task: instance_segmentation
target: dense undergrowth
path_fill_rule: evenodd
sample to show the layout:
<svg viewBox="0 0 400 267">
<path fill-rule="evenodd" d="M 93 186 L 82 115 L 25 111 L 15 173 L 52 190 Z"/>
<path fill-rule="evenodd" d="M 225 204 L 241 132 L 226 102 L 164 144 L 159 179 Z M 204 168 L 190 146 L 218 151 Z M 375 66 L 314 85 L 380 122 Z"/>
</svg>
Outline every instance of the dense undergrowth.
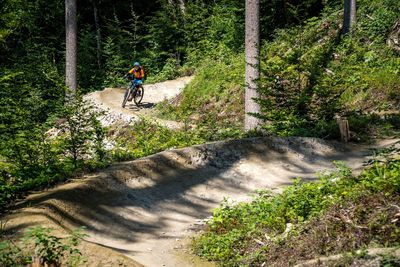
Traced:
<svg viewBox="0 0 400 267">
<path fill-rule="evenodd" d="M 157 105 L 159 116 L 169 119 L 181 121 L 196 128 L 196 130 L 205 140 L 220 140 L 228 138 L 241 137 L 244 118 L 244 111 L 242 107 L 244 106 L 243 87 L 244 73 L 242 69 L 243 61 L 243 55 L 234 55 L 229 52 L 225 56 L 222 52 L 221 57 L 204 60 L 203 64 L 196 73 L 194 80 L 184 89 L 183 93 L 179 95 L 171 101 L 167 100 Z"/>
<path fill-rule="evenodd" d="M 299 178 L 292 186 L 288 186 L 282 193 L 275 193 L 268 191 L 262 191 L 249 203 L 238 203 L 234 205 L 226 202 L 214 211 L 213 218 L 206 226 L 203 233 L 194 240 L 194 251 L 199 255 L 207 259 L 215 261 L 224 266 L 260 266 L 264 263 L 268 266 L 291 266 L 300 261 L 307 260 L 322 256 L 339 254 L 369 247 L 391 247 L 400 245 L 399 217 L 400 189 L 400 162 L 397 158 L 384 163 L 376 162 L 357 176 L 353 175 L 350 169 L 338 163 L 337 171 L 327 174 L 321 174 L 319 180 L 313 183 L 303 182 Z"/>
<path fill-rule="evenodd" d="M 97 118 L 102 113 L 95 110 L 91 104 L 77 97 L 77 99 L 69 102 L 69 106 L 58 106 L 56 112 L 42 125 L 33 122 L 28 118 L 17 118 L 25 123 L 18 129 L 6 129 L 10 131 L 2 136 L 0 160 L 0 214 L 8 204 L 31 190 L 35 190 L 51 186 L 59 182 L 65 181 L 69 178 L 79 175 L 83 172 L 90 171 L 108 164 L 110 157 L 106 154 L 104 143 L 106 131 L 101 125 Z"/>
<path fill-rule="evenodd" d="M 169 149 L 179 148 L 189 146 L 196 144 L 204 143 L 206 140 L 197 134 L 198 133 L 187 128 L 177 130 L 173 130 L 144 118 L 138 122 L 130 126 L 123 124 L 118 126 L 114 125 L 113 129 L 108 133 L 111 139 L 115 141 L 115 147 L 110 152 L 111 159 L 119 161 L 136 159 L 143 157 Z"/>
<path fill-rule="evenodd" d="M 49 228 L 44 228 L 39 226 L 37 227 L 27 229 L 19 243 L 13 241 L 7 240 L 0 242 L 0 262 L 2 266 L 10 266 L 14 267 L 27 266 L 68 266 L 72 267 L 81 266 L 86 261 L 79 249 L 77 248 L 81 242 L 82 238 L 87 236 L 82 233 L 83 228 L 76 229 L 67 236 L 65 237 L 59 237 L 52 234 L 53 229 Z"/>
<path fill-rule="evenodd" d="M 327 6 L 319 17 L 310 18 L 303 25 L 277 30 L 272 41 L 265 40 L 261 48 L 261 77 L 259 81 L 260 103 L 262 111 L 259 115 L 265 123 L 263 127 L 269 133 L 284 136 L 314 136 L 334 139 L 339 137 L 339 129 L 336 122 L 336 116 L 348 117 L 353 141 L 361 140 L 366 141 L 371 135 L 376 136 L 398 133 L 400 126 L 399 114 L 385 115 L 385 111 L 398 111 L 400 104 L 400 58 L 396 51 L 390 48 L 386 42 L 392 28 L 399 19 L 400 5 L 398 1 L 389 0 L 369 1 L 371 0 L 358 1 L 358 22 L 351 35 L 341 35 L 342 11 L 341 6 Z M 212 128 L 228 132 L 230 136 L 239 136 L 242 130 L 243 112 L 239 107 L 243 106 L 244 87 L 243 83 L 244 69 L 244 59 L 228 47 L 223 47 L 223 56 L 216 59 L 211 56 L 203 61 L 204 65 L 198 67 L 196 80 L 177 98 L 171 103 L 164 103 L 160 109 L 163 116 L 194 124 L 207 125 Z"/>
<path fill-rule="evenodd" d="M 261 105 L 263 110 L 261 117 L 270 122 L 266 127 L 269 131 L 283 135 L 304 135 L 336 138 L 338 134 L 334 115 L 347 116 L 350 121 L 350 129 L 357 134 L 368 132 L 367 125 L 362 121 L 367 119 L 369 113 L 384 110 L 397 110 L 400 104 L 398 94 L 400 83 L 399 75 L 400 71 L 400 57 L 385 44 L 390 30 L 399 18 L 400 4 L 389 0 L 381 1 L 358 1 L 358 24 L 351 35 L 341 35 L 340 29 L 342 13 L 329 8 L 325 10 L 321 17 L 309 20 L 305 26 L 283 31 L 278 31 L 274 42 L 266 43 L 262 51 L 262 72 L 263 76 L 260 81 Z M 397 130 L 399 125 L 395 123 Z"/>
</svg>

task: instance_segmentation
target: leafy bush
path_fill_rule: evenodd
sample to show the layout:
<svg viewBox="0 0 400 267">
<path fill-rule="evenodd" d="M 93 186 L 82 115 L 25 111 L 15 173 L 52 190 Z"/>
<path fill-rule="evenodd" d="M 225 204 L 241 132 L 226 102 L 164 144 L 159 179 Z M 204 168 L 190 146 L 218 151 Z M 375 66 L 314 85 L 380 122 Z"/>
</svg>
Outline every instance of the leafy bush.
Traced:
<svg viewBox="0 0 400 267">
<path fill-rule="evenodd" d="M 317 217 L 321 221 L 330 209 L 335 206 L 334 210 L 338 211 L 338 206 L 343 210 L 352 205 L 362 202 L 361 206 L 366 205 L 364 199 L 380 194 L 388 201 L 398 196 L 400 189 L 400 161 L 395 160 L 383 165 L 376 163 L 371 167 L 366 169 L 360 176 L 356 177 L 352 175 L 350 170 L 342 165 L 338 165 L 338 170 L 329 174 L 323 174 L 316 183 L 304 183 L 298 180 L 278 195 L 264 190 L 250 203 L 239 203 L 235 205 L 228 205 L 224 203 L 221 207 L 214 210 L 213 218 L 208 224 L 203 234 L 194 241 L 194 252 L 207 259 L 217 261 L 224 266 L 256 265 L 261 264 L 258 260 L 272 259 L 277 256 L 268 252 L 272 248 L 279 253 L 278 249 L 289 249 L 292 243 L 284 241 L 291 237 L 298 238 L 300 242 L 313 232 L 309 229 L 297 235 L 301 228 L 306 226 Z M 374 228 L 363 233 L 365 242 L 357 244 L 351 249 L 356 249 L 371 242 L 371 237 L 381 245 L 394 245 L 400 242 L 399 233 L 389 220 L 382 221 L 376 220 Z M 310 249 L 310 254 L 320 251 L 321 247 Z M 356 219 L 364 214 L 361 212 L 354 215 Z M 337 229 L 338 233 L 331 233 L 339 236 L 341 230 Z M 386 229 L 390 232 L 381 231 L 376 229 Z"/>
<path fill-rule="evenodd" d="M 80 243 L 82 238 L 86 236 L 86 235 L 82 233 L 83 228 L 75 229 L 69 236 L 62 238 L 52 235 L 51 236 L 52 229 L 48 228 L 38 227 L 30 228 L 24 233 L 23 241 L 18 244 L 11 241 L 4 241 L 0 243 L 0 263 L 4 266 L 24 266 L 31 263 L 48 265 L 53 266 L 80 266 L 84 261 L 84 260 L 80 251 L 77 247 Z"/>
<path fill-rule="evenodd" d="M 242 132 L 244 114 L 242 106 L 244 105 L 244 90 L 241 85 L 244 79 L 244 73 L 240 66 L 243 64 L 243 56 L 238 57 L 230 51 L 224 50 L 225 55 L 219 59 L 210 58 L 204 61 L 204 65 L 199 68 L 193 81 L 183 90 L 182 94 L 178 96 L 171 102 L 165 101 L 157 105 L 160 117 L 172 119 L 184 122 L 190 125 L 196 125 L 196 131 L 206 140 L 219 140 L 229 138 L 239 137 Z"/>
<path fill-rule="evenodd" d="M 121 129 L 116 129 L 115 133 L 111 132 L 113 134 L 116 141 L 116 147 L 112 150 L 113 158 L 117 160 L 123 160 L 134 159 L 150 155 L 167 149 L 184 147 L 204 142 L 204 139 L 198 136 L 195 132 L 188 129 L 176 130 L 171 130 L 159 124 L 149 121 L 148 119 L 142 118 L 140 121 L 130 126 L 122 125 Z"/>
<path fill-rule="evenodd" d="M 263 46 L 261 60 L 260 101 L 262 112 L 259 116 L 266 121 L 265 128 L 272 133 L 285 136 L 292 135 L 315 136 L 334 138 L 338 136 L 337 130 L 332 131 L 335 123 L 334 118 L 336 114 L 350 116 L 356 114 L 364 118 L 371 112 L 394 109 L 399 105 L 398 93 L 400 84 L 398 77 L 400 71 L 399 57 L 387 47 L 385 42 L 388 32 L 396 22 L 398 11 L 400 7 L 399 3 L 389 0 L 380 1 L 360 1 L 357 15 L 359 19 L 356 30 L 352 36 L 339 36 L 340 32 L 339 28 L 342 18 L 341 13 L 328 7 L 319 18 L 312 18 L 303 26 L 277 31 L 275 39 Z M 366 127 L 360 128 L 350 123 L 350 129 L 361 134 L 368 132 Z"/>
<path fill-rule="evenodd" d="M 0 147 L 0 208 L 3 209 L 8 203 L 29 190 L 50 186 L 59 181 L 75 175 L 78 171 L 104 165 L 108 160 L 104 146 L 105 132 L 97 118 L 100 114 L 88 103 L 78 97 L 67 105 L 59 107 L 58 116 L 54 115 L 50 118 L 47 123 L 39 124 L 30 121 L 30 118 L 11 124 L 19 127 L 14 130 L 7 129 L 1 137 L 2 141 Z"/>
<path fill-rule="evenodd" d="M 93 157 L 93 153 L 100 161 L 104 160 L 105 153 L 104 148 L 104 142 L 105 132 L 97 118 L 103 113 L 96 110 L 94 106 L 90 104 L 90 102 L 82 100 L 79 96 L 77 98 L 70 101 L 64 106 L 60 112 L 61 118 L 57 127 L 61 132 L 57 138 L 58 145 L 66 158 L 71 160 L 75 170 L 82 166 L 84 160 Z"/>
</svg>

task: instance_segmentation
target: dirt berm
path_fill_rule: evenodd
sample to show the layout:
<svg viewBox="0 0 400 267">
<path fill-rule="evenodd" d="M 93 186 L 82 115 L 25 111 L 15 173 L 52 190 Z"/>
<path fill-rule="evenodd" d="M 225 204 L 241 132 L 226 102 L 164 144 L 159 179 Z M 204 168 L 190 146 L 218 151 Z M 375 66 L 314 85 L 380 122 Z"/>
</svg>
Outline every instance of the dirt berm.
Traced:
<svg viewBox="0 0 400 267">
<path fill-rule="evenodd" d="M 184 239 L 203 223 L 203 219 L 211 215 L 212 208 L 217 207 L 224 197 L 229 197 L 235 201 L 246 200 L 255 189 L 275 188 L 290 184 L 296 176 L 311 180 L 316 177 L 316 172 L 333 168 L 332 162 L 336 160 L 345 161 L 347 165 L 356 170 L 361 168 L 363 162 L 371 152 L 367 147 L 360 147 L 310 138 L 277 138 L 263 137 L 214 143 L 167 151 L 151 156 L 133 161 L 115 164 L 104 170 L 56 187 L 46 192 L 31 195 L 2 220 L 8 220 L 6 230 L 13 232 L 21 231 L 30 226 L 39 224 L 56 228 L 62 232 L 80 226 L 86 226 L 89 236 L 82 248 L 89 258 L 87 265 L 94 266 L 136 266 L 128 257 L 146 266 L 208 266 L 203 262 L 197 262 L 195 258 L 185 253 Z M 389 145 L 389 141 L 381 145 Z"/>
</svg>

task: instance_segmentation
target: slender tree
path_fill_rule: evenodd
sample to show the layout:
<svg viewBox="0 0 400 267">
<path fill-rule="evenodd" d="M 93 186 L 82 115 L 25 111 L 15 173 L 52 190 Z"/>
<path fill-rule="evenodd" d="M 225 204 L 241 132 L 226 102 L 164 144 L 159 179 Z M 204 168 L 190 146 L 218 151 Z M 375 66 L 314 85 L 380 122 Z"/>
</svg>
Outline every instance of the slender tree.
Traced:
<svg viewBox="0 0 400 267">
<path fill-rule="evenodd" d="M 344 10 L 343 29 L 343 33 L 349 33 L 353 26 L 355 25 L 356 21 L 356 0 L 344 0 Z"/>
<path fill-rule="evenodd" d="M 245 80 L 246 84 L 245 97 L 245 129 L 246 131 L 254 129 L 260 124 L 260 120 L 250 114 L 254 114 L 259 113 L 260 109 L 258 103 L 254 100 L 258 97 L 257 86 L 258 88 L 257 81 L 259 78 L 259 63 L 260 29 L 260 4 L 259 0 L 246 0 L 245 29 L 245 43 L 246 65 L 246 70 L 245 68 L 246 75 Z"/>
<path fill-rule="evenodd" d="M 75 95 L 77 87 L 77 20 L 76 16 L 77 10 L 77 0 L 65 0 L 65 16 L 66 38 L 66 85 L 68 89 L 67 98 Z"/>
<path fill-rule="evenodd" d="M 99 20 L 97 4 L 97 0 L 92 0 L 93 10 L 94 18 L 96 33 L 96 41 L 97 47 L 96 52 L 97 58 L 97 62 L 99 69 L 101 66 L 101 35 L 100 24 Z"/>
</svg>

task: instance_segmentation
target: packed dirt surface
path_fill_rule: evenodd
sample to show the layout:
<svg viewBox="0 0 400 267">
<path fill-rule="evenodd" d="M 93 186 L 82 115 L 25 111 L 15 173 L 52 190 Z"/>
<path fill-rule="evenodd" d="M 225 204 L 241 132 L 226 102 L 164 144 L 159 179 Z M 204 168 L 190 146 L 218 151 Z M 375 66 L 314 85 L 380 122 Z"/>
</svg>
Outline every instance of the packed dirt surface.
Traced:
<svg viewBox="0 0 400 267">
<path fill-rule="evenodd" d="M 118 121 L 121 121 L 129 123 L 137 120 L 141 117 L 151 117 L 152 112 L 155 105 L 156 104 L 166 99 L 171 99 L 180 93 L 183 89 L 194 77 L 182 77 L 177 79 L 154 84 L 144 84 L 144 94 L 143 99 L 139 106 L 136 106 L 133 101 L 127 103 L 125 108 L 122 108 L 122 101 L 126 88 L 107 88 L 101 91 L 97 91 L 84 96 L 84 99 L 92 101 L 94 105 L 102 111 L 105 111 L 105 115 L 100 118 L 101 121 L 104 126 L 108 126 Z M 156 119 L 162 124 L 172 128 L 176 128 L 180 126 L 175 122 Z"/>
<path fill-rule="evenodd" d="M 368 148 L 311 138 L 277 138 L 263 137 L 214 143 L 167 151 L 138 160 L 116 164 L 104 170 L 41 193 L 31 195 L 12 212 L 1 219 L 7 222 L 5 231 L 14 233 L 38 224 L 54 227 L 63 231 L 86 225 L 89 236 L 81 249 L 90 257 L 89 266 L 140 266 L 131 259 L 145 266 L 212 266 L 212 263 L 203 262 L 188 253 L 187 241 L 199 228 L 210 215 L 212 210 L 226 197 L 235 201 L 248 200 L 251 194 L 257 189 L 281 187 L 290 184 L 294 178 L 301 177 L 311 181 L 316 178 L 316 172 L 333 168 L 333 161 L 344 161 L 355 170 L 359 170 L 372 151 Z M 384 147 L 395 142 L 389 140 L 379 146 Z"/>
</svg>

